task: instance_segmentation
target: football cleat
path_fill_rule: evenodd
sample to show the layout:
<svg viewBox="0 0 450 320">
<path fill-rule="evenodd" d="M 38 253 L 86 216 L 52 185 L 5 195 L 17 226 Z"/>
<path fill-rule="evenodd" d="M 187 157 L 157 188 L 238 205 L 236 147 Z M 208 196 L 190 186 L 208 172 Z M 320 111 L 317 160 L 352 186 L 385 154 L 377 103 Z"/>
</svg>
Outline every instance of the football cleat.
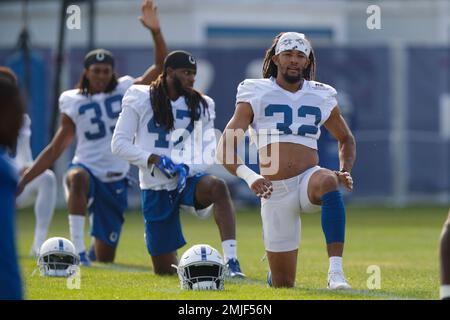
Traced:
<svg viewBox="0 0 450 320">
<path fill-rule="evenodd" d="M 335 271 L 333 272 L 329 272 L 328 275 L 328 284 L 327 288 L 330 290 L 346 290 L 351 289 L 351 287 L 348 283 L 342 271 Z"/>
<path fill-rule="evenodd" d="M 85 251 L 84 251 L 80 253 L 79 252 L 80 264 L 82 266 L 90 267 L 91 266 L 91 262 L 87 256 Z"/>
<path fill-rule="evenodd" d="M 226 271 L 225 273 L 227 277 L 232 278 L 244 278 L 246 277 L 244 273 L 241 270 L 239 262 L 237 259 L 233 258 L 234 259 L 229 259 L 226 264 Z"/>
</svg>

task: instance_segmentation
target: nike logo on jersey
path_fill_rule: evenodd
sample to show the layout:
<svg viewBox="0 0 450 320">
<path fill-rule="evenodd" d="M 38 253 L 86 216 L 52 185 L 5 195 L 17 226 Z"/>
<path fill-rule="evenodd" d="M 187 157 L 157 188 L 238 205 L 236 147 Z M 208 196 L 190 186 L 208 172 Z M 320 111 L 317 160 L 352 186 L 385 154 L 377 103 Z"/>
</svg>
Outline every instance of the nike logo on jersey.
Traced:
<svg viewBox="0 0 450 320">
<path fill-rule="evenodd" d="M 124 190 L 125 189 L 117 189 L 116 192 L 117 194 L 121 194 Z"/>
</svg>

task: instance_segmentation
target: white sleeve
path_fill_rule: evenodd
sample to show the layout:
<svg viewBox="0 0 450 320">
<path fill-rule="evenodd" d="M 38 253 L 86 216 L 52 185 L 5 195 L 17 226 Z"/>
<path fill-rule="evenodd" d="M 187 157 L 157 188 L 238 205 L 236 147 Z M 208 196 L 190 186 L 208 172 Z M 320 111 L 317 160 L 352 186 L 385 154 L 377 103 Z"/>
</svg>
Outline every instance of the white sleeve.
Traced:
<svg viewBox="0 0 450 320">
<path fill-rule="evenodd" d="M 20 130 L 19 135 L 17 140 L 16 151 L 15 161 L 19 168 L 20 169 L 31 166 L 33 162 L 31 149 L 30 144 L 31 130 L 30 125 L 31 127 L 31 122 L 28 116 L 24 114 L 24 124 Z"/>
<path fill-rule="evenodd" d="M 337 104 L 337 92 L 334 87 L 329 86 L 328 85 L 329 89 L 325 98 L 325 106 L 330 109 L 333 109 Z"/>
<path fill-rule="evenodd" d="M 253 117 L 254 121 L 259 118 L 259 109 L 258 107 L 260 99 L 257 93 L 257 84 L 256 80 L 252 79 L 246 79 L 238 85 L 237 89 L 236 102 L 236 106 L 240 102 L 245 102 L 250 104 L 253 113 Z"/>
<path fill-rule="evenodd" d="M 138 128 L 139 118 L 140 118 L 138 112 L 129 105 L 136 99 L 131 95 L 126 94 L 122 102 L 122 110 L 116 124 L 111 143 L 111 150 L 113 154 L 137 166 L 147 168 L 148 166 L 148 158 L 152 154 L 134 145 L 133 141 Z"/>
<path fill-rule="evenodd" d="M 255 94 L 255 90 L 254 85 L 251 80 L 246 79 L 239 84 L 237 88 L 236 103 L 236 104 L 240 102 L 244 102 L 248 103 L 252 105 L 255 104 L 255 98 L 256 100 Z"/>
<path fill-rule="evenodd" d="M 128 75 L 124 76 L 123 76 L 118 79 L 118 85 L 125 91 L 133 85 L 136 79 Z"/>
<path fill-rule="evenodd" d="M 66 91 L 61 94 L 59 98 L 59 105 L 60 113 L 63 113 L 70 117 L 73 122 L 76 123 L 77 113 L 76 115 L 76 110 L 73 106 L 73 100 L 70 96 Z"/>
<path fill-rule="evenodd" d="M 336 96 L 337 98 L 337 91 L 331 86 L 327 85 L 328 90 L 327 91 L 324 97 L 324 102 L 321 109 L 322 109 L 323 117 L 322 121 L 325 122 L 329 117 L 333 109 L 337 106 L 338 102 Z"/>
</svg>

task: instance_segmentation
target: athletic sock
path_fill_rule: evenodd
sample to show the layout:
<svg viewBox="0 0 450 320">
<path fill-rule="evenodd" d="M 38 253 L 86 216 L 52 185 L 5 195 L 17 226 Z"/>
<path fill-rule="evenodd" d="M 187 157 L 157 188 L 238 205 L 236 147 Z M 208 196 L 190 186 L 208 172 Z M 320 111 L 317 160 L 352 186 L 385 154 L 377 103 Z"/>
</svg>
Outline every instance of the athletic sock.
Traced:
<svg viewBox="0 0 450 320">
<path fill-rule="evenodd" d="M 343 272 L 343 270 L 342 261 L 343 261 L 342 257 L 336 256 L 331 256 L 333 257 L 329 257 L 329 268 L 328 272 Z"/>
<path fill-rule="evenodd" d="M 40 179 L 42 182 L 41 188 L 39 188 L 34 208 L 36 220 L 33 248 L 37 252 L 42 244 L 46 239 L 50 223 L 53 216 L 56 203 L 56 181 L 52 173 L 44 172 Z"/>
<path fill-rule="evenodd" d="M 224 255 L 224 258 L 225 264 L 228 260 L 233 259 L 237 259 L 237 241 L 233 239 L 229 240 L 226 240 L 222 242 L 222 247 Z"/>
<path fill-rule="evenodd" d="M 69 214 L 69 224 L 71 239 L 75 247 L 78 254 L 85 251 L 84 236 L 84 230 L 85 216 L 81 215 Z"/>
</svg>

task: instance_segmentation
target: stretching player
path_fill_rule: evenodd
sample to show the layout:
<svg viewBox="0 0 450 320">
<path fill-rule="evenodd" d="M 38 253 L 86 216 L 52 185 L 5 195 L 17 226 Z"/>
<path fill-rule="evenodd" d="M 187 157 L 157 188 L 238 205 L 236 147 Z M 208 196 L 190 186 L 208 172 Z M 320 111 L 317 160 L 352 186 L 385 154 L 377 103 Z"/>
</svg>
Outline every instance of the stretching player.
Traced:
<svg viewBox="0 0 450 320">
<path fill-rule="evenodd" d="M 129 161 L 139 167 L 140 186 L 142 190 L 142 205 L 145 222 L 145 234 L 148 251 L 151 256 L 155 274 L 172 274 L 176 272 L 170 265 L 177 264 L 176 250 L 186 244 L 182 233 L 179 212 L 180 205 L 188 207 L 194 215 L 204 219 L 210 214 L 214 204 L 214 217 L 219 229 L 227 270 L 230 277 L 244 278 L 237 257 L 234 210 L 227 187 L 224 181 L 204 172 L 214 161 L 214 155 L 210 164 L 203 160 L 206 153 L 215 154 L 216 138 L 207 134 L 214 133 L 215 104 L 211 98 L 198 92 L 193 88 L 197 67 L 194 57 L 185 51 L 173 51 L 165 59 L 163 74 L 149 86 L 132 86 L 127 92 L 123 100 L 123 110 L 119 118 L 112 141 L 113 153 Z M 204 151 L 196 153 L 196 149 Z M 180 159 L 172 158 L 178 155 Z"/>
<path fill-rule="evenodd" d="M 328 289 L 343 289 L 350 288 L 344 276 L 342 264 L 345 230 L 345 210 L 341 194 L 338 190 L 340 183 L 352 190 L 353 182 L 350 174 L 356 155 L 354 138 L 340 112 L 336 99 L 336 90 L 330 86 L 314 81 L 315 59 L 310 42 L 301 33 L 289 32 L 278 35 L 266 54 L 263 69 L 263 79 L 247 79 L 238 86 L 235 113 L 226 128 L 218 147 L 219 159 L 230 173 L 238 176 L 245 180 L 250 188 L 261 198 L 261 207 L 264 241 L 270 268 L 267 282 L 275 287 L 292 287 L 295 283 L 297 259 L 301 228 L 300 213 L 322 210 L 322 226 L 326 241 L 329 260 Z M 317 141 L 323 124 L 339 143 L 340 172 L 334 172 L 318 166 Z M 237 157 L 236 147 L 248 126 L 259 151 L 261 175 L 256 174 Z"/>
<path fill-rule="evenodd" d="M 114 73 L 114 59 L 112 53 L 103 49 L 96 49 L 86 55 L 84 61 L 84 71 L 76 89 L 63 92 L 59 100 L 61 116 L 61 125 L 52 141 L 38 157 L 32 166 L 26 170 L 19 184 L 19 192 L 30 182 L 53 164 L 76 137 L 77 145 L 74 157 L 65 178 L 65 184 L 68 201 L 70 235 L 80 257 L 81 264 L 87 266 L 91 264 L 86 252 L 84 241 L 84 232 L 85 214 L 88 207 L 92 216 L 91 235 L 95 238 L 94 242 L 95 252 L 90 256 L 101 262 L 113 262 L 123 222 L 123 215 L 127 205 L 127 187 L 126 176 L 129 169 L 129 163 L 113 155 L 110 149 L 112 134 L 121 110 L 121 102 L 126 90 L 133 84 L 149 84 L 161 73 L 164 59 L 167 53 L 166 45 L 161 33 L 157 11 L 151 0 L 146 0 L 142 6 L 142 15 L 140 19 L 143 25 L 151 31 L 155 47 L 155 63 L 141 77 L 134 79 L 128 75 L 118 79 Z"/>
<path fill-rule="evenodd" d="M 37 256 L 40 247 L 46 238 L 48 230 L 54 211 L 56 203 L 56 178 L 52 170 L 46 170 L 28 185 L 16 200 L 16 204 L 18 208 L 27 207 L 34 203 L 34 211 L 36 220 L 34 238 L 31 250 L 30 255 Z M 23 173 L 33 162 L 30 145 L 31 129 L 31 121 L 28 115 L 24 112 L 23 120 L 23 124 L 18 137 L 12 156 L 19 171 L 19 173 Z M 0 67 L 0 78 L 9 81 L 17 86 L 17 78 L 15 74 L 11 69 L 4 67 Z"/>
</svg>

